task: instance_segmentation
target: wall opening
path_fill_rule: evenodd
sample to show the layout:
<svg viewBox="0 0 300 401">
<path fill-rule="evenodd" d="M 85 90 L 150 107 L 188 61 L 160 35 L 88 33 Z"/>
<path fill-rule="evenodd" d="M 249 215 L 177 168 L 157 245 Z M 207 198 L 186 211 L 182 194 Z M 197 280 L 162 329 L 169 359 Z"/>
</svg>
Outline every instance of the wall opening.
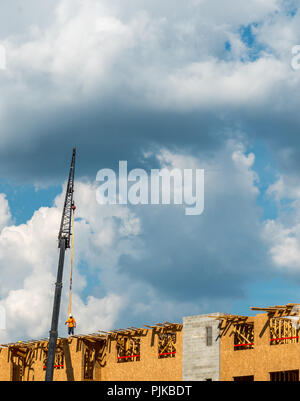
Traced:
<svg viewBox="0 0 300 401">
<path fill-rule="evenodd" d="M 233 381 L 254 381 L 254 376 L 252 375 L 248 375 L 250 376 L 243 376 L 233 377 Z"/>
<path fill-rule="evenodd" d="M 299 381 L 299 370 L 289 370 L 291 371 L 286 371 L 270 372 L 270 381 Z"/>
<path fill-rule="evenodd" d="M 293 326 L 292 322 L 286 319 L 272 318 L 269 325 L 270 329 L 270 345 L 288 344 L 295 343 L 299 343 L 299 332 L 298 328 L 294 327 Z"/>
<path fill-rule="evenodd" d="M 137 361 L 140 361 L 140 338 L 134 337 L 133 337 L 122 336 L 117 339 L 117 345 L 116 343 L 117 351 L 117 362 L 120 363 L 125 363 Z"/>
<path fill-rule="evenodd" d="M 234 350 L 236 351 L 249 349 L 253 349 L 254 347 L 254 324 L 250 323 L 243 323 L 239 324 L 234 325 Z"/>
<path fill-rule="evenodd" d="M 207 326 L 206 329 L 206 345 L 208 346 L 212 346 L 212 328 L 211 326 Z"/>
<path fill-rule="evenodd" d="M 159 333 L 158 336 L 158 357 L 159 359 L 170 358 L 174 358 L 176 354 L 176 333 Z"/>
</svg>

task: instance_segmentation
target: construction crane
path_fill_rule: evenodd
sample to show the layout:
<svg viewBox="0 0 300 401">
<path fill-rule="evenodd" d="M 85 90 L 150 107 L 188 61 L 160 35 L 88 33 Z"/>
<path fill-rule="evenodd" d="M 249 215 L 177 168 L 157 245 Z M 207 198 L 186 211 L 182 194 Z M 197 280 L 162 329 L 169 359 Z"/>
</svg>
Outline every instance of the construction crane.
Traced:
<svg viewBox="0 0 300 401">
<path fill-rule="evenodd" d="M 58 246 L 60 250 L 57 275 L 57 280 L 55 286 L 54 302 L 53 307 L 52 320 L 48 348 L 48 355 L 47 359 L 45 381 L 53 381 L 53 376 L 54 364 L 55 358 L 56 346 L 58 335 L 58 325 L 62 288 L 63 268 L 64 266 L 65 250 L 70 247 L 71 228 L 72 220 L 72 211 L 76 209 L 73 201 L 74 185 L 75 161 L 76 153 L 76 149 L 73 148 L 72 158 L 71 163 L 63 210 L 59 233 L 58 236 Z"/>
</svg>

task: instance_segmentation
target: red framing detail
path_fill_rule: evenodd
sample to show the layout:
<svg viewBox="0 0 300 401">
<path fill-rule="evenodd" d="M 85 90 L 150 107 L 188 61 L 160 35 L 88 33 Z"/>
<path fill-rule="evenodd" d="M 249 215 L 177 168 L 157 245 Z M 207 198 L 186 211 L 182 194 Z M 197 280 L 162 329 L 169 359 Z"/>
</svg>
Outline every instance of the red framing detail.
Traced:
<svg viewBox="0 0 300 401">
<path fill-rule="evenodd" d="M 288 337 L 278 338 L 270 339 L 270 341 L 284 340 L 287 339 L 295 339 L 300 337 L 298 336 L 294 336 L 296 337 Z"/>
<path fill-rule="evenodd" d="M 175 350 L 174 352 L 162 353 L 159 354 L 159 356 L 164 355 L 175 354 L 176 352 Z"/>
<path fill-rule="evenodd" d="M 129 358 L 140 357 L 140 355 L 132 355 L 128 356 L 124 356 L 116 357 L 119 359 L 125 358 Z"/>
</svg>

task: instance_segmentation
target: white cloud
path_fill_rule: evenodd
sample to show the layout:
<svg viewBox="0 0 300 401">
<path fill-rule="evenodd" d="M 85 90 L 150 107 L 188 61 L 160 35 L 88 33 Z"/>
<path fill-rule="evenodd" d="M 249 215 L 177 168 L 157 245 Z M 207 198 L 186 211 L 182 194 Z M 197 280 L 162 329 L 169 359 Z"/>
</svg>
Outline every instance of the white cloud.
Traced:
<svg viewBox="0 0 300 401">
<path fill-rule="evenodd" d="M 111 329 L 119 316 L 120 310 L 126 306 L 122 297 L 115 294 L 109 294 L 101 299 L 91 296 L 88 297 L 86 303 L 83 302 L 78 295 L 75 295 L 73 302 L 73 309 L 76 313 L 77 327 L 77 332 L 85 334 L 94 332 L 96 330 L 103 330 L 105 331 Z"/>
<path fill-rule="evenodd" d="M 274 109 L 280 115 L 286 103 L 298 108 L 299 97 L 296 91 L 300 78 L 290 67 L 290 49 L 299 36 L 299 14 L 292 20 L 284 15 L 282 3 L 274 0 L 229 1 L 213 0 L 191 0 L 174 6 L 174 0 L 128 1 L 62 0 L 48 26 L 30 26 L 23 40 L 10 34 L 3 42 L 7 50 L 8 68 L 0 77 L 3 95 L 0 101 L 0 118 L 7 128 L 1 138 L 1 149 L 20 147 L 22 152 L 46 132 L 54 143 L 57 125 L 46 130 L 34 125 L 39 115 L 43 127 L 51 125 L 42 112 L 53 119 L 53 109 L 73 114 L 72 107 L 78 102 L 87 102 L 87 109 L 99 108 L 111 101 L 117 118 L 120 104 L 159 111 L 215 111 L 223 116 L 233 110 L 246 111 L 246 120 Z M 181 301 L 161 305 L 156 299 L 159 292 L 146 274 L 143 257 L 147 248 L 140 238 L 146 233 L 139 215 L 124 207 L 98 207 L 95 197 L 95 186 L 87 182 L 76 183 L 77 218 L 75 236 L 74 304 L 82 332 L 112 326 L 124 307 L 129 304 L 136 316 L 143 311 L 174 314 L 183 306 Z M 204 270 L 214 265 L 238 275 L 242 269 L 255 269 L 244 255 L 260 240 L 261 230 L 256 207 L 258 177 L 253 171 L 255 155 L 233 141 L 203 160 L 166 151 L 159 154 L 161 165 L 205 167 L 209 176 L 206 188 L 208 196 L 207 211 L 214 217 L 196 226 L 185 226 L 177 215 L 168 220 L 167 213 L 155 212 L 157 227 L 154 236 L 164 231 L 163 223 L 171 225 L 175 221 L 182 231 L 203 236 Z M 52 208 L 40 208 L 26 224 L 13 225 L 5 196 L 0 197 L 0 263 L 3 279 L 0 284 L 0 294 L 8 313 L 8 336 L 28 334 L 37 337 L 48 330 L 58 256 L 56 239 L 63 199 L 63 192 Z M 265 230 L 273 262 L 278 266 L 296 267 L 299 253 L 298 224 L 279 220 L 266 223 Z M 240 39 L 239 28 L 254 22 L 262 22 L 254 29 L 258 39 L 266 48 L 256 61 L 250 61 L 246 44 Z M 120 268 L 120 259 L 127 256 L 140 257 L 139 272 L 143 273 L 138 279 Z M 298 187 L 278 181 L 269 191 L 281 199 L 287 192 L 298 199 Z M 159 254 L 167 267 L 172 265 L 172 257 L 181 243 L 169 244 L 169 254 Z M 29 124 L 21 118 L 12 118 L 19 106 L 22 111 L 28 105 Z M 83 294 L 92 279 L 100 286 L 85 299 Z M 69 295 L 65 291 L 62 310 L 66 310 Z M 88 262 L 86 273 L 80 266 L 80 261 Z M 194 128 L 201 142 L 202 133 L 196 124 Z M 147 250 L 154 255 L 160 243 Z M 20 127 L 29 127 L 26 139 Z M 231 53 L 225 51 L 225 44 L 230 41 Z M 76 142 L 71 128 L 65 132 Z M 90 319 L 98 309 L 97 319 Z M 167 278 L 163 288 L 169 290 Z M 33 109 L 35 114 L 33 124 L 31 120 Z M 134 301 L 140 298 L 135 310 Z M 236 241 L 232 250 L 232 237 Z M 196 280 L 197 267 L 193 273 Z M 216 220 L 219 225 L 216 233 Z M 68 277 L 66 268 L 65 283 Z"/>
<path fill-rule="evenodd" d="M 10 155 L 22 155 L 26 161 L 23 175 L 31 168 L 28 176 L 38 175 L 28 161 L 35 150 L 40 151 L 44 145 L 71 139 L 93 150 L 90 159 L 94 161 L 104 135 L 108 150 L 114 147 L 109 142 L 119 135 L 118 121 L 124 130 L 123 138 L 132 137 L 132 142 L 124 140 L 121 150 L 128 153 L 138 151 L 144 138 L 146 143 L 161 142 L 166 138 L 177 145 L 180 141 L 178 131 L 172 126 L 167 133 L 159 131 L 172 124 L 172 113 L 187 126 L 187 143 L 200 147 L 210 141 L 221 141 L 220 126 L 234 125 L 257 136 L 280 142 L 282 138 L 277 131 L 280 127 L 275 120 L 287 118 L 288 112 L 295 110 L 294 117 L 287 122 L 297 124 L 300 74 L 291 69 L 291 49 L 298 40 L 299 13 L 293 18 L 286 15 L 285 2 L 252 0 L 242 3 L 231 0 L 226 2 L 226 8 L 221 0 L 189 1 L 174 5 L 174 1 L 140 0 L 108 1 L 82 0 L 62 0 L 56 8 L 55 18 L 49 18 L 48 25 L 31 26 L 22 41 L 10 34 L 3 37 L 8 59 L 8 69 L 0 76 L 3 95 L 0 100 L 0 118 L 4 127 L 1 139 L 3 174 L 13 175 Z M 249 49 L 241 34 L 241 28 L 249 24 L 256 37 L 253 49 Z M 86 128 L 85 120 L 91 122 L 87 135 L 91 142 L 84 141 L 82 133 Z M 268 135 L 268 128 L 273 122 L 275 132 Z M 159 126 L 151 130 L 150 119 Z M 198 136 L 198 129 L 207 131 Z M 37 147 L 33 148 L 28 143 L 35 143 Z M 258 59 L 251 58 L 252 51 Z"/>
<path fill-rule="evenodd" d="M 281 175 L 275 183 L 269 186 L 267 193 L 275 197 L 278 202 L 279 200 L 284 198 L 289 199 L 299 199 L 300 197 L 300 188 L 299 181 L 298 177 L 292 175 L 286 176 L 288 175 Z"/>
<path fill-rule="evenodd" d="M 241 6 L 231 0 L 224 11 L 224 4 L 219 1 L 190 1 L 183 7 L 176 5 L 177 13 L 173 14 L 165 5 L 150 5 L 145 2 L 129 2 L 117 5 L 109 1 L 99 2 L 94 0 L 76 1 L 63 0 L 57 8 L 57 20 L 44 30 L 22 44 L 15 44 L 10 38 L 5 43 L 9 54 L 10 64 L 8 77 L 13 87 L 30 92 L 31 99 L 37 106 L 40 102 L 41 91 L 35 91 L 32 85 L 32 76 L 44 75 L 44 85 L 48 86 L 48 102 L 74 103 L 74 95 L 82 97 L 100 94 L 102 100 L 111 95 L 121 98 L 126 90 L 126 102 L 142 102 L 148 106 L 185 109 L 195 107 L 227 105 L 231 103 L 236 106 L 250 102 L 259 102 L 271 94 L 275 83 L 289 76 L 289 64 L 269 56 L 252 63 L 242 63 L 239 59 L 247 52 L 238 32 L 238 27 L 266 18 L 280 8 L 276 1 L 263 2 L 256 0 L 249 1 Z M 231 42 L 234 58 L 229 61 L 221 60 L 226 57 L 225 46 L 226 40 Z M 169 7 L 173 8 L 173 3 L 168 2 Z"/>
<path fill-rule="evenodd" d="M 193 299 L 192 293 L 211 273 L 205 270 L 213 263 L 218 278 L 230 274 L 240 275 L 242 268 L 249 269 L 248 264 L 242 267 L 234 262 L 245 252 L 245 243 L 258 241 L 260 229 L 256 207 L 256 177 L 253 172 L 254 154 L 247 154 L 243 146 L 232 141 L 227 144 L 226 151 L 206 156 L 203 160 L 164 149 L 156 154 L 162 167 L 183 168 L 203 168 L 207 171 L 206 188 L 207 210 L 204 217 L 196 220 L 185 220 L 184 211 L 168 205 L 168 212 L 162 205 L 156 208 L 148 221 L 150 209 L 131 209 L 125 206 L 98 206 L 96 199 L 96 183 L 76 181 L 75 192 L 76 213 L 72 311 L 78 323 L 78 332 L 85 333 L 113 328 L 116 323 L 128 325 L 142 320 L 146 323 L 156 320 L 177 319 L 185 314 L 199 313 L 204 310 Z M 0 234 L 0 266 L 4 274 L 1 283 L 1 300 L 7 312 L 7 333 L 0 333 L 2 342 L 27 337 L 48 336 L 58 259 L 57 236 L 64 196 L 64 188 L 51 208 L 40 208 L 26 224 L 6 226 Z M 70 254 L 68 250 L 65 262 L 64 281 L 61 311 L 60 335 L 64 335 L 64 323 L 68 307 L 68 289 Z M 182 276 L 182 262 L 189 264 L 192 252 L 200 252 L 202 260 L 201 268 L 190 271 L 194 265 L 184 267 L 189 273 Z M 209 296 L 197 291 L 196 298 L 202 300 L 208 310 Z M 229 304 L 231 296 L 219 295 L 222 303 Z M 215 218 L 218 213 L 218 229 L 213 228 L 211 217 Z M 123 264 L 126 257 L 135 262 L 134 266 Z M 174 259 L 182 247 L 187 250 L 180 253 L 182 260 Z M 173 280 L 167 279 L 169 270 L 172 269 Z M 189 294 L 188 300 L 181 299 L 186 290 Z M 232 226 L 232 219 L 239 222 L 238 227 Z M 166 249 L 160 239 L 161 234 L 166 242 Z M 154 226 L 160 230 L 154 234 L 152 230 Z M 240 286 L 238 278 L 233 288 Z M 171 227 L 181 227 L 178 232 Z M 197 237 L 197 247 L 192 247 Z M 180 285 L 180 298 L 177 290 Z M 233 249 L 228 245 L 233 243 Z M 234 206 L 233 199 L 237 202 Z"/>
<path fill-rule="evenodd" d="M 266 19 L 259 28 L 255 29 L 255 33 L 259 41 L 263 44 L 268 47 L 268 49 L 273 51 L 276 55 L 282 57 L 280 58 L 290 57 L 291 53 L 292 46 L 299 44 L 299 35 L 300 31 L 299 27 L 300 15 L 299 10 L 293 18 L 286 12 L 284 2 L 282 2 L 281 8 L 281 12 L 274 18 Z"/>
<path fill-rule="evenodd" d="M 26 224 L 5 226 L 0 234 L 0 264 L 2 275 L 0 290 L 1 294 L 1 304 L 5 307 L 7 322 L 7 331 L 0 333 L 1 341 L 14 340 L 21 338 L 47 336 L 50 328 L 53 298 L 58 259 L 57 237 L 64 195 L 64 190 L 61 195 L 56 198 L 54 206 L 50 208 L 43 207 L 36 211 L 31 219 Z M 122 243 L 122 238 L 128 238 L 136 236 L 139 231 L 138 220 L 130 211 L 123 207 L 109 208 L 101 208 L 97 205 L 95 187 L 88 183 L 76 182 L 76 216 L 79 220 L 75 223 L 75 264 L 73 294 L 73 312 L 78 322 L 78 328 L 83 332 L 112 328 L 120 310 L 127 303 L 125 298 L 106 289 L 106 293 L 102 294 L 97 297 L 91 295 L 84 300 L 81 293 L 89 283 L 87 279 L 90 272 L 78 272 L 78 266 L 81 260 L 89 263 L 89 268 L 102 269 L 108 269 L 116 264 L 120 255 L 125 252 L 130 252 L 130 240 L 127 245 Z M 63 321 L 66 316 L 68 304 L 68 285 L 70 266 L 70 251 L 66 252 L 64 275 L 64 289 L 62 298 L 60 335 L 63 335 Z M 2 206 L 4 216 L 10 216 L 5 196 L 0 195 L 0 211 Z"/>
<path fill-rule="evenodd" d="M 0 230 L 11 223 L 11 215 L 7 199 L 6 198 L 5 194 L 0 194 Z"/>
<path fill-rule="evenodd" d="M 281 175 L 275 183 L 269 186 L 267 194 L 276 200 L 278 209 L 278 218 L 265 222 L 264 233 L 265 240 L 269 247 L 270 256 L 275 266 L 279 269 L 297 273 L 300 268 L 300 189 L 297 177 L 289 175 Z"/>
<path fill-rule="evenodd" d="M 276 267 L 284 270 L 288 270 L 296 272 L 299 271 L 300 265 L 300 224 L 296 223 L 288 228 L 279 221 L 270 220 L 265 223 L 265 238 L 266 242 L 270 244 L 270 255 L 272 260 Z"/>
</svg>

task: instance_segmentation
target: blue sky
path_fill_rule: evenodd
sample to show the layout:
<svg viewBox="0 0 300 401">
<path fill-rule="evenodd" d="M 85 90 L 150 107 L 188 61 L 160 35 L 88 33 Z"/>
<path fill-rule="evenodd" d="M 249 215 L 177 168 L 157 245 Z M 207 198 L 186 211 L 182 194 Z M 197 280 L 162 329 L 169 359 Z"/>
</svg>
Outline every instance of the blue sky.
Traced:
<svg viewBox="0 0 300 401">
<path fill-rule="evenodd" d="M 32 216 L 36 210 L 43 206 L 48 207 L 52 206 L 55 198 L 61 191 L 61 186 L 52 186 L 43 188 L 39 188 L 29 184 L 23 185 L 13 184 L 3 180 L 0 184 L 0 189 L 1 193 L 5 193 L 9 204 L 13 220 L 16 225 L 25 224 Z"/>
<path fill-rule="evenodd" d="M 40 337 L 48 334 L 57 264 L 57 235 L 72 148 L 77 147 L 75 198 L 76 204 L 74 285 L 73 312 L 79 322 L 78 331 L 86 332 L 117 327 L 136 326 L 166 320 L 180 321 L 183 316 L 217 311 L 244 314 L 250 313 L 248 307 L 299 302 L 300 268 L 299 101 L 300 70 L 291 68 L 292 48 L 299 44 L 300 30 L 299 2 L 278 0 L 239 2 L 228 0 L 226 10 L 220 0 L 190 1 L 174 5 L 174 1 L 142 0 L 56 0 L 27 0 L 26 7 L 18 0 L 1 5 L 0 22 L 0 44 L 6 52 L 6 69 L 0 69 L 0 266 L 3 278 L 0 288 L 0 301 L 7 312 L 7 330 L 0 333 L 0 342 L 13 340 L 19 337 Z M 96 173 L 103 168 L 117 169 L 120 160 L 128 160 L 128 168 L 203 168 L 205 172 L 205 209 L 201 216 L 185 216 L 182 206 L 100 206 L 96 200 Z M 61 333 L 68 302 L 68 279 L 70 260 L 67 254 L 62 304 Z"/>
</svg>

